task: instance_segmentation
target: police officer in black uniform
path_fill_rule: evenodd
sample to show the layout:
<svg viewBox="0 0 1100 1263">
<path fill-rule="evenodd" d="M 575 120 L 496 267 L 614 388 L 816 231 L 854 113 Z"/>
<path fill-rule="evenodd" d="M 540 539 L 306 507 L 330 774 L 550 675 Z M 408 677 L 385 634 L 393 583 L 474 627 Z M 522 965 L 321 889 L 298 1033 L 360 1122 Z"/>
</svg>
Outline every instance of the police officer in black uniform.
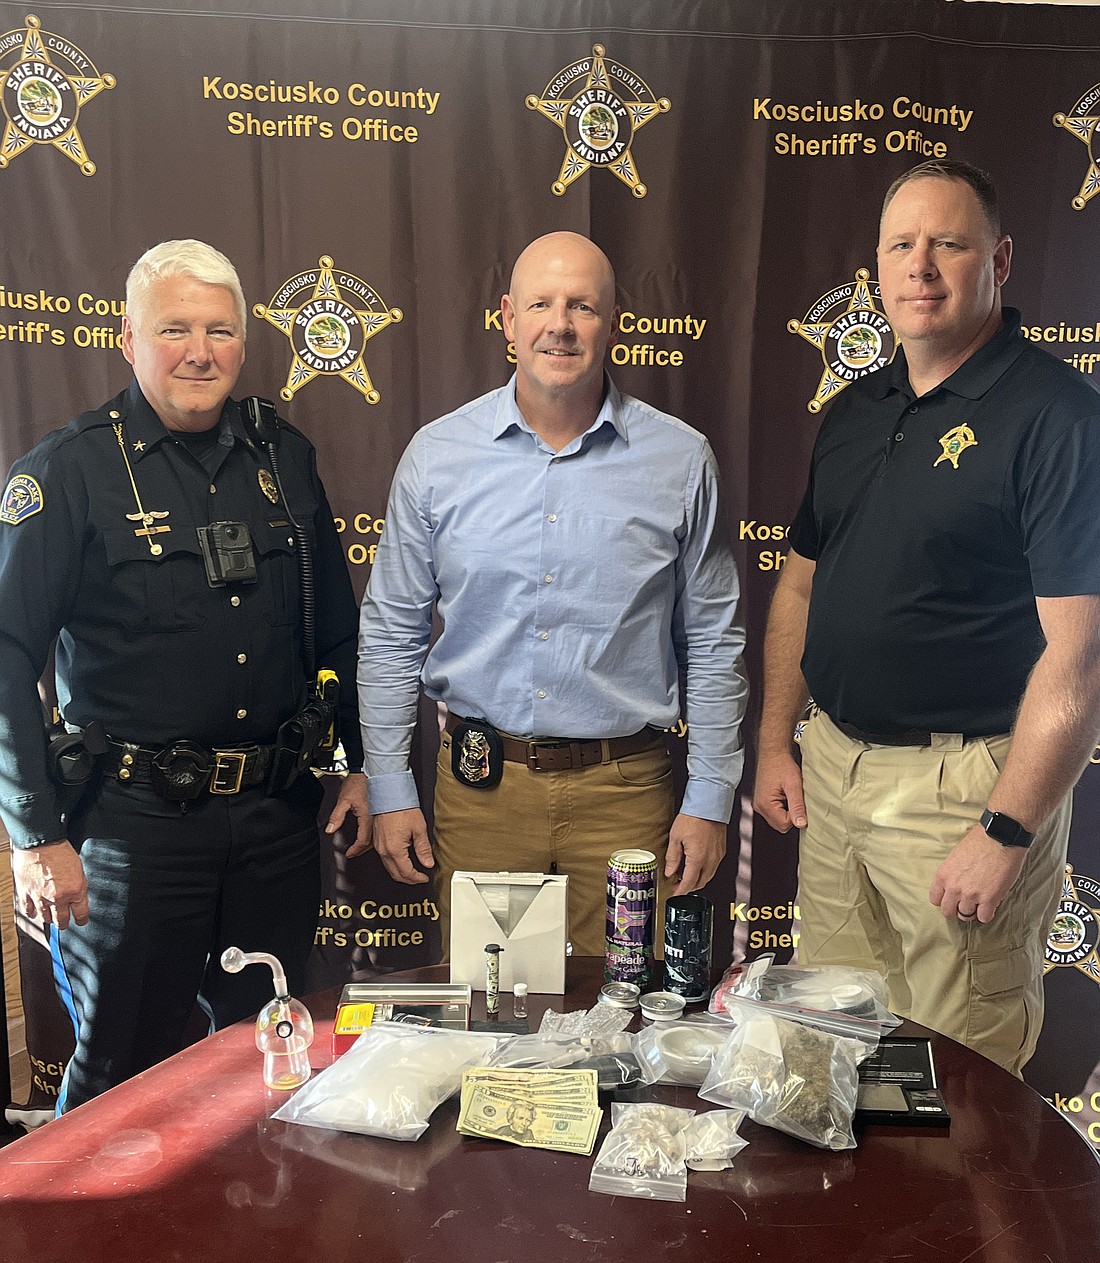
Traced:
<svg viewBox="0 0 1100 1263">
<path fill-rule="evenodd" d="M 59 1110 L 68 1110 L 180 1049 L 197 996 L 215 1029 L 256 1011 L 271 994 L 266 971 L 223 972 L 218 960 L 225 945 L 277 954 L 294 982 L 312 945 L 320 890 L 317 813 L 323 792 L 308 766 L 331 735 L 333 683 L 315 686 L 316 670 L 335 672 L 342 684 L 338 718 L 350 770 L 326 829 L 333 833 L 351 813 L 357 827 L 351 855 L 368 849 L 370 830 L 353 688 L 357 611 L 339 540 L 308 440 L 252 401 L 244 408 L 229 398 L 245 358 L 246 307 L 237 274 L 225 256 L 199 241 L 156 245 L 136 263 L 128 279 L 121 347 L 136 376 L 128 390 L 48 436 L 13 468 L 0 508 L 0 806 L 11 839 L 19 909 L 48 927 L 59 991 L 73 1018 L 78 1043 L 63 1082 Z M 55 638 L 58 703 L 65 726 L 47 737 L 36 687 Z"/>
</svg>

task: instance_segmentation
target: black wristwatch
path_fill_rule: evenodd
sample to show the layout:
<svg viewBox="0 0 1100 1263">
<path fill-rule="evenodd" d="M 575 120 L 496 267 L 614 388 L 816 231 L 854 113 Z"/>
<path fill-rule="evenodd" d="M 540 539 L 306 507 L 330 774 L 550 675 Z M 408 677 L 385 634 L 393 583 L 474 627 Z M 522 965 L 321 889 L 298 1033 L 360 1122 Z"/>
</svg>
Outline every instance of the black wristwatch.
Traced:
<svg viewBox="0 0 1100 1263">
<path fill-rule="evenodd" d="M 982 815 L 980 822 L 989 837 L 1004 846 L 1029 848 L 1035 836 L 1016 820 L 1006 814 L 986 809 Z"/>
</svg>

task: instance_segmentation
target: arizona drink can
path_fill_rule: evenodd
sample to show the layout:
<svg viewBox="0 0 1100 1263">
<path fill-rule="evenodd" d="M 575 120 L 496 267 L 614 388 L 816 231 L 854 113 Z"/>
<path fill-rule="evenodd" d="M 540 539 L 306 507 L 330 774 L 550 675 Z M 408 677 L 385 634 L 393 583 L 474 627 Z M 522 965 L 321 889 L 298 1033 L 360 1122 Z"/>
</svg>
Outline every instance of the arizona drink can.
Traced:
<svg viewBox="0 0 1100 1263">
<path fill-rule="evenodd" d="M 713 905 L 707 898 L 696 894 L 670 897 L 667 902 L 664 938 L 665 990 L 681 996 L 688 1002 L 698 1002 L 709 994 L 713 920 Z"/>
<path fill-rule="evenodd" d="M 654 853 L 636 849 L 613 852 L 608 863 L 605 974 L 608 981 L 633 983 L 644 990 L 648 982 L 653 959 L 657 880 L 657 862 Z"/>
</svg>

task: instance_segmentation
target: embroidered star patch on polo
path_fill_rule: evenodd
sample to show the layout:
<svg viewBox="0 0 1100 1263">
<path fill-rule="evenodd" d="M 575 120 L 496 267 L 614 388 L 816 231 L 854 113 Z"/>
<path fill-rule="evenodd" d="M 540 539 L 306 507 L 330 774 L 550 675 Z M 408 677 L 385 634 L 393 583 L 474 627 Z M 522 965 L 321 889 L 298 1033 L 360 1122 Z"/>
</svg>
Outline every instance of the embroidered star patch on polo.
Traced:
<svg viewBox="0 0 1100 1263">
<path fill-rule="evenodd" d="M 954 469 L 958 469 L 958 461 L 962 452 L 977 445 L 977 441 L 973 431 L 970 427 L 964 424 L 954 428 L 939 439 L 939 443 L 942 449 L 942 453 L 934 462 L 933 467 L 937 466 L 944 461 L 949 461 Z"/>
</svg>

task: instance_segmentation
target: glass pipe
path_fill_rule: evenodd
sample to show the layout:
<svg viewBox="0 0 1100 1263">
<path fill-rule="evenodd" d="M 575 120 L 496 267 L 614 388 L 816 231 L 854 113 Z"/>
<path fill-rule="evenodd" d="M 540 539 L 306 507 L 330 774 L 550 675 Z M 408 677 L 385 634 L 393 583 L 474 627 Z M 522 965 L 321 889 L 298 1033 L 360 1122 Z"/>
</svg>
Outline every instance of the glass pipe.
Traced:
<svg viewBox="0 0 1100 1263">
<path fill-rule="evenodd" d="M 275 995 L 261 1010 L 257 1018 L 255 1038 L 257 1048 L 264 1053 L 264 1082 L 270 1089 L 294 1089 L 307 1082 L 312 1074 L 307 1051 L 315 1036 L 310 1013 L 301 1002 L 289 996 L 284 969 L 279 960 L 271 954 L 259 952 L 247 953 L 236 947 L 227 947 L 221 957 L 221 965 L 227 972 L 236 973 L 250 964 L 267 964 L 272 970 Z"/>
</svg>

